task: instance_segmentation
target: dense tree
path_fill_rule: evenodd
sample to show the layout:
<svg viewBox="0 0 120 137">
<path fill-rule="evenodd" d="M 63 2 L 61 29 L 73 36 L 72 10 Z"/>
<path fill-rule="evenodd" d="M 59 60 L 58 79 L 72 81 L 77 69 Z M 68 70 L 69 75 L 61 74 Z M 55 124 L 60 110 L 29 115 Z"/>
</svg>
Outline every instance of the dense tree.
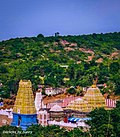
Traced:
<svg viewBox="0 0 120 137">
<path fill-rule="evenodd" d="M 16 93 L 18 88 L 18 83 L 20 79 L 30 79 L 33 84 L 33 89 L 36 90 L 37 86 L 40 82 L 39 76 L 45 76 L 45 84 L 55 87 L 60 86 L 75 86 L 79 85 L 84 87 L 85 86 L 89 86 L 92 84 L 92 80 L 97 73 L 98 77 L 98 83 L 102 84 L 107 82 L 111 82 L 115 85 L 114 92 L 116 94 L 120 94 L 120 82 L 119 78 L 120 74 L 119 69 L 119 59 L 117 54 L 119 49 L 120 41 L 120 33 L 109 33 L 105 34 L 100 34 L 72 36 L 68 35 L 69 36 L 64 36 L 54 37 L 55 36 L 48 37 L 44 37 L 41 33 L 36 37 L 26 38 L 28 37 L 12 39 L 5 41 L 0 42 L 0 55 L 1 59 L 0 74 L 0 78 L 2 85 L 0 90 L 2 97 L 8 96 L 10 92 Z M 61 68 L 60 65 L 68 65 L 67 71 Z M 61 44 L 62 39 L 68 41 L 68 44 L 65 45 Z M 63 79 L 67 76 L 71 80 L 64 83 Z M 96 60 L 100 58 L 104 59 L 101 63 L 97 63 Z M 91 61 L 87 61 L 89 56 L 93 56 L 93 59 Z M 77 43 L 77 46 L 70 47 L 71 43 Z M 71 51 L 64 50 L 66 47 L 72 49 Z M 115 51 L 116 55 L 111 55 Z M 92 54 L 87 52 L 91 51 L 92 49 Z M 79 50 L 83 48 L 83 51 Z M 92 55 L 94 51 L 94 56 Z"/>
<path fill-rule="evenodd" d="M 61 127 L 55 125 L 51 126 L 48 126 L 44 127 L 40 125 L 34 125 L 30 127 L 26 130 L 28 131 L 32 131 L 32 134 L 27 135 L 30 137 L 39 137 L 37 136 L 44 137 L 67 137 L 68 136 L 68 132 L 63 128 L 59 128 Z"/>
<path fill-rule="evenodd" d="M 7 125 L 8 126 L 4 126 L 0 127 L 0 136 L 3 137 L 17 137 L 15 136 L 20 137 L 21 137 L 22 133 L 23 132 L 21 128 L 11 126 Z"/>
<path fill-rule="evenodd" d="M 118 104 L 120 104 L 118 101 L 117 107 L 111 110 L 106 110 L 102 108 L 93 110 L 94 111 L 90 112 L 89 116 L 91 117 L 91 120 L 87 122 L 91 127 L 90 129 L 90 133 L 91 133 L 93 137 L 99 136 L 103 137 L 101 136 L 106 137 L 119 137 L 120 135 L 120 105 Z"/>
<path fill-rule="evenodd" d="M 85 132 L 82 132 L 84 131 L 80 128 L 75 128 L 68 133 L 69 137 L 89 137 L 90 136 L 89 133 Z"/>
</svg>

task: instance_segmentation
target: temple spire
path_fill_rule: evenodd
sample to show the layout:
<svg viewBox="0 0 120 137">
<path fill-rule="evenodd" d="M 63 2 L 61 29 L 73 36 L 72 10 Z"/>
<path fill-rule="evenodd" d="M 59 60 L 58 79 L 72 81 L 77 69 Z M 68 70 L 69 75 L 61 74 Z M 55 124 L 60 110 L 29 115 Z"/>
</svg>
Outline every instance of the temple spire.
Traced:
<svg viewBox="0 0 120 137">
<path fill-rule="evenodd" d="M 29 126 L 36 124 L 37 124 L 37 116 L 34 102 L 34 98 L 32 90 L 32 85 L 30 80 L 20 80 L 19 85 L 18 93 L 17 94 L 15 104 L 13 110 L 13 119 L 11 124 L 12 126 L 16 126 L 20 127 L 24 130 L 26 130 Z"/>
<path fill-rule="evenodd" d="M 97 87 L 98 77 L 98 76 L 94 79 L 93 80 L 93 85 L 90 87 L 95 88 Z"/>
<path fill-rule="evenodd" d="M 13 110 L 13 112 L 23 114 L 35 114 L 36 112 L 34 101 L 34 98 L 32 90 L 32 85 L 30 80 L 26 81 L 27 80 L 20 80 L 19 85 L 19 87 L 15 103 Z"/>
</svg>

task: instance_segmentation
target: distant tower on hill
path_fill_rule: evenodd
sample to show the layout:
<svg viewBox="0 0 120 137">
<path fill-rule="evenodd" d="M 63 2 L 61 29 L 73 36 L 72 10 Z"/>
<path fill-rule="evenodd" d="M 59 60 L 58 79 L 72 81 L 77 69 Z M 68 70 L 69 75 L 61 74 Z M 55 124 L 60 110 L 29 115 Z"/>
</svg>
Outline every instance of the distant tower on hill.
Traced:
<svg viewBox="0 0 120 137">
<path fill-rule="evenodd" d="M 37 124 L 37 116 L 34 102 L 34 98 L 32 90 L 32 85 L 30 80 L 26 81 L 27 80 L 20 80 L 19 85 L 19 87 L 15 103 L 13 110 L 13 120 L 11 124 L 12 126 L 16 126 L 20 127 L 24 130 L 28 129 L 26 128 L 32 125 L 33 124 Z"/>
<path fill-rule="evenodd" d="M 61 33 L 57 32 L 55 33 L 55 37 L 59 36 L 60 34 Z"/>
</svg>

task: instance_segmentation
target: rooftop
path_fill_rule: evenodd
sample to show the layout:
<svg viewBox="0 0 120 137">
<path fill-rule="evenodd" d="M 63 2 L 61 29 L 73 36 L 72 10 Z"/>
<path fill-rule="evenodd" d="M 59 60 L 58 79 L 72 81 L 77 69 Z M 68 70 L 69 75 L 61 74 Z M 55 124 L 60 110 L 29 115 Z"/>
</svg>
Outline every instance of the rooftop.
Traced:
<svg viewBox="0 0 120 137">
<path fill-rule="evenodd" d="M 63 111 L 62 107 L 56 104 L 57 105 L 55 105 L 49 110 L 52 111 L 56 112 Z"/>
</svg>

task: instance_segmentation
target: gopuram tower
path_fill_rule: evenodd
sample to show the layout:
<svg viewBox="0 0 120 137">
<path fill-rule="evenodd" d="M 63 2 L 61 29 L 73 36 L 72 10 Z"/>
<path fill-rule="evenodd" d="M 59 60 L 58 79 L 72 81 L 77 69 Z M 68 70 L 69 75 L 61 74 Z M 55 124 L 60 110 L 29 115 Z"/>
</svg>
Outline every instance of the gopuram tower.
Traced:
<svg viewBox="0 0 120 137">
<path fill-rule="evenodd" d="M 84 96 L 83 99 L 88 102 L 88 112 L 89 112 L 95 109 L 96 108 L 100 108 L 101 107 L 106 108 L 105 101 L 105 99 L 100 91 L 101 90 L 97 87 L 96 83 L 97 85 L 97 79 L 95 80 L 93 80 L 93 85 L 92 86 L 88 88 L 87 92 Z"/>
<path fill-rule="evenodd" d="M 15 104 L 13 110 L 13 119 L 11 124 L 12 126 L 16 126 L 20 127 L 24 130 L 28 129 L 26 128 L 32 125 L 37 124 L 37 116 L 34 102 L 34 98 L 32 90 L 32 85 L 30 80 L 26 81 L 28 80 L 20 80 L 19 85 L 18 93 L 17 94 Z"/>
</svg>

